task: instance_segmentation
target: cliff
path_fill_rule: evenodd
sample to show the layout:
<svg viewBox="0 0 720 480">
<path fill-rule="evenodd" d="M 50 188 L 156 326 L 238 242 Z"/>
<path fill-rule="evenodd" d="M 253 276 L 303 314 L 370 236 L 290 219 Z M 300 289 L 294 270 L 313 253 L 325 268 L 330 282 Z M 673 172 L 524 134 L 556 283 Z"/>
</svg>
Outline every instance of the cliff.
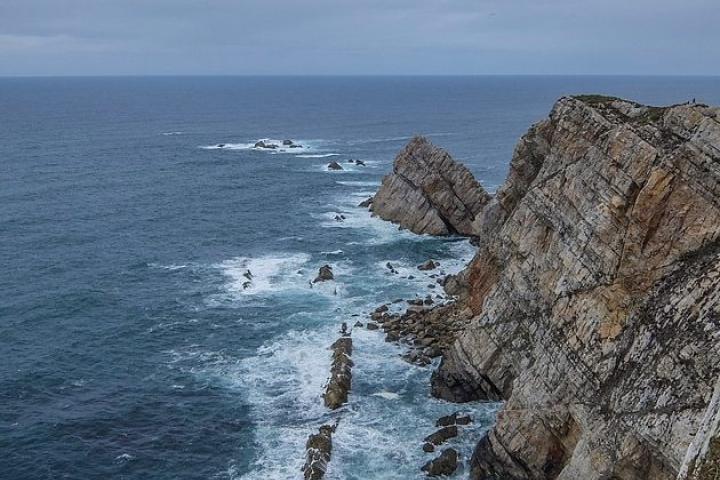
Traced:
<svg viewBox="0 0 720 480">
<path fill-rule="evenodd" d="M 584 96 L 560 98 L 547 119 L 532 127 L 516 146 L 506 183 L 475 217 L 469 230 L 480 237 L 479 251 L 462 276 L 466 292 L 459 301 L 472 311 L 472 319 L 445 355 L 433 379 L 433 393 L 454 402 L 503 398 L 507 401 L 494 427 L 478 445 L 473 456 L 471 479 L 674 480 L 682 470 L 700 479 L 700 467 L 713 468 L 712 454 L 717 448 L 717 407 L 711 401 L 720 363 L 720 109 L 699 105 L 649 107 L 609 97 Z"/>
<path fill-rule="evenodd" d="M 457 233 L 468 235 L 473 235 L 473 222 L 490 198 L 466 167 L 454 161 L 447 152 L 433 145 L 424 137 L 414 137 L 394 161 L 393 173 L 385 177 L 379 190 L 372 200 L 372 212 L 381 218 L 394 222 L 418 234 L 445 235 Z"/>
</svg>

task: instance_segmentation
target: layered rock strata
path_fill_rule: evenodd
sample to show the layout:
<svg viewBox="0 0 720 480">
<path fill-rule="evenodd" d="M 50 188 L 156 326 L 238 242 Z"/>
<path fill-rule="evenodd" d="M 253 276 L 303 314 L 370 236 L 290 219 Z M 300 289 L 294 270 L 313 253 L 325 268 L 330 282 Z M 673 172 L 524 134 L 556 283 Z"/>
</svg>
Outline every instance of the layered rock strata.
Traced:
<svg viewBox="0 0 720 480">
<path fill-rule="evenodd" d="M 506 183 L 475 217 L 467 231 L 479 236 L 479 252 L 459 279 L 467 288 L 457 308 L 469 308 L 472 318 L 446 353 L 433 379 L 433 393 L 453 401 L 506 399 L 494 429 L 478 444 L 472 459 L 471 479 L 672 480 L 682 471 L 699 479 L 716 467 L 717 438 L 710 408 L 720 364 L 720 109 L 699 105 L 649 107 L 609 97 L 585 96 L 559 99 L 548 118 L 532 127 L 516 147 Z M 685 458 L 695 436 L 694 458 Z M 411 199 L 404 204 L 411 210 L 418 203 Z"/>
<path fill-rule="evenodd" d="M 397 223 L 417 234 L 445 235 L 457 233 L 465 235 L 474 235 L 473 222 L 490 198 L 466 167 L 456 161 L 444 150 L 433 145 L 424 137 L 415 137 L 395 159 L 392 174 L 385 177 L 379 190 L 372 200 L 372 210 L 378 217 Z"/>
</svg>

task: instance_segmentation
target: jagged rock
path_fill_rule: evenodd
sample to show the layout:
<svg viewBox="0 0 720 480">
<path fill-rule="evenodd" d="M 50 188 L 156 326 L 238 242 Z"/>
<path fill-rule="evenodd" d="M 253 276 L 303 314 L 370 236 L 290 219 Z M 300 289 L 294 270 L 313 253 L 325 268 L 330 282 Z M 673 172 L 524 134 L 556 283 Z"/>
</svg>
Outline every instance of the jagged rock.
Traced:
<svg viewBox="0 0 720 480">
<path fill-rule="evenodd" d="M 286 139 L 282 141 L 283 146 L 290 146 L 294 145 L 294 141 L 289 139 Z"/>
<path fill-rule="evenodd" d="M 367 199 L 358 204 L 358 206 L 363 208 L 367 208 L 371 206 L 373 202 L 373 197 L 371 197 Z"/>
<path fill-rule="evenodd" d="M 333 161 L 329 163 L 327 167 L 330 170 L 343 170 L 343 168 L 338 162 L 334 161 Z"/>
<path fill-rule="evenodd" d="M 432 260 L 429 260 L 418 266 L 418 270 L 425 271 L 433 270 L 439 266 L 439 263 L 436 262 Z"/>
<path fill-rule="evenodd" d="M 263 140 L 256 142 L 254 146 L 255 148 L 268 149 L 277 149 L 278 145 L 272 143 L 268 143 Z"/>
<path fill-rule="evenodd" d="M 433 444 L 425 442 L 423 445 L 423 451 L 427 453 L 430 453 L 435 451 L 435 447 Z"/>
<path fill-rule="evenodd" d="M 458 428 L 454 425 L 443 427 L 437 431 L 430 435 L 423 440 L 434 445 L 439 445 L 443 443 L 449 439 L 458 436 Z"/>
<path fill-rule="evenodd" d="M 450 448 L 442 451 L 441 455 L 435 459 L 428 462 L 422 467 L 422 471 L 426 472 L 427 476 L 449 476 L 456 471 L 458 463 L 458 454 L 456 450 Z"/>
<path fill-rule="evenodd" d="M 303 470 L 304 480 L 319 480 L 323 478 L 326 472 L 328 464 L 331 458 L 332 448 L 332 437 L 335 427 L 328 425 L 324 425 L 319 428 L 319 433 L 310 435 L 306 443 L 306 461 Z"/>
<path fill-rule="evenodd" d="M 415 137 L 395 159 L 393 173 L 385 177 L 379 190 L 373 200 L 372 211 L 381 218 L 391 221 L 418 234 L 446 235 L 456 233 L 467 235 L 475 234 L 472 224 L 476 217 L 490 200 L 489 196 L 466 167 L 454 161 L 447 152 L 433 145 L 424 137 Z"/>
<path fill-rule="evenodd" d="M 366 326 L 367 329 L 370 330 L 378 330 L 379 328 L 377 324 L 372 322 L 368 322 Z"/>
<path fill-rule="evenodd" d="M 334 280 L 334 276 L 331 265 L 325 265 L 321 267 L 320 266 L 318 275 L 313 281 L 313 283 L 321 282 L 325 281 Z"/>
<path fill-rule="evenodd" d="M 473 317 L 446 354 L 433 377 L 433 394 L 450 400 L 507 399 L 503 410 L 471 459 L 471 479 L 644 480 L 674 480 L 703 421 L 720 368 L 720 136 L 720 109 L 697 105 L 648 107 L 605 96 L 564 97 L 555 104 L 549 118 L 532 127 L 517 145 L 506 182 L 474 222 L 480 250 L 462 276 L 468 284 L 457 308 L 469 308 Z"/>
<path fill-rule="evenodd" d="M 353 363 L 351 359 L 352 351 L 352 339 L 349 337 L 342 337 L 335 342 L 331 347 L 333 352 L 330 376 L 324 396 L 324 400 L 325 406 L 333 410 L 338 408 L 347 402 L 349 392 L 351 388 L 352 374 Z"/>
<path fill-rule="evenodd" d="M 357 159 L 359 160 L 355 160 L 355 164 L 359 166 L 366 166 L 366 165 L 364 161 Z"/>
<path fill-rule="evenodd" d="M 439 418 L 436 423 L 436 427 L 439 427 L 455 425 L 469 425 L 472 421 L 470 416 L 458 416 L 458 412 L 455 413 L 445 416 Z"/>
</svg>

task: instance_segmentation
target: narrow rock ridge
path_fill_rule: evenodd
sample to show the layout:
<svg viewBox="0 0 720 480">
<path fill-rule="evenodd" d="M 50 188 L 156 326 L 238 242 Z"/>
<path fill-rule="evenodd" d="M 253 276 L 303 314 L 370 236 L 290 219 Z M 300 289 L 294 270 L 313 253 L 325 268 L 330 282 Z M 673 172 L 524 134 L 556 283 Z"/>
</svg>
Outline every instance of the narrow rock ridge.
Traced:
<svg viewBox="0 0 720 480">
<path fill-rule="evenodd" d="M 326 472 L 328 464 L 331 458 L 332 448 L 332 436 L 337 426 L 324 425 L 319 428 L 318 434 L 311 434 L 306 443 L 306 461 L 303 467 L 304 480 L 319 480 L 323 478 Z"/>
<path fill-rule="evenodd" d="M 718 438 L 711 402 L 720 367 L 720 109 L 697 104 L 649 107 L 611 97 L 584 96 L 560 98 L 548 118 L 529 129 L 516 146 L 506 182 L 475 216 L 469 231 L 479 237 L 479 252 L 458 279 L 463 291 L 457 301 L 472 312 L 472 318 L 445 354 L 433 380 L 433 393 L 452 401 L 507 399 L 495 425 L 476 447 L 471 464 L 471 479 L 674 480 L 682 472 L 690 480 L 710 478 L 704 472 L 717 472 Z M 391 219 L 402 223 L 402 211 L 395 210 Z M 419 221 L 413 210 L 409 212 L 410 224 Z"/>
<path fill-rule="evenodd" d="M 352 369 L 353 363 L 351 359 L 352 351 L 352 339 L 348 336 L 343 336 L 336 341 L 331 347 L 333 352 L 330 376 L 324 396 L 324 400 L 325 406 L 333 410 L 337 409 L 347 402 L 352 380 Z"/>
<path fill-rule="evenodd" d="M 478 214 L 489 201 L 490 197 L 465 166 L 454 161 L 446 151 L 433 145 L 423 137 L 414 137 L 395 159 L 393 173 L 385 177 L 379 190 L 373 198 L 371 207 L 374 214 L 384 219 L 397 223 L 417 234 L 446 235 L 451 234 L 474 235 L 473 223 Z"/>
</svg>

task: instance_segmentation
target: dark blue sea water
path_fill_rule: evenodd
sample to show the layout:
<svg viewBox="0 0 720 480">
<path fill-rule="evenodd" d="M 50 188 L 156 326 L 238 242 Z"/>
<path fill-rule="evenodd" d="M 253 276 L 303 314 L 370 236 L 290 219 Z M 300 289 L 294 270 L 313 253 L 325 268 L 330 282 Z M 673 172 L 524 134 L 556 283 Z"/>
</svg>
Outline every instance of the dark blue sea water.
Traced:
<svg viewBox="0 0 720 480">
<path fill-rule="evenodd" d="M 516 139 L 534 122 L 544 117 L 557 97 L 569 93 L 602 92 L 662 105 L 691 99 L 720 105 L 719 78 L 543 77 L 381 78 L 0 78 L 0 477 L 10 479 L 299 479 L 305 439 L 317 426 L 334 418 L 325 411 L 320 398 L 330 362 L 327 346 L 335 339 L 340 321 L 351 323 L 382 302 L 428 294 L 431 281 L 413 267 L 430 257 L 439 259 L 445 272 L 457 271 L 473 253 L 465 241 L 416 237 L 370 216 L 355 205 L 373 193 L 394 156 L 413 134 L 424 133 L 467 165 L 490 190 L 502 183 Z M 429 458 L 421 450 L 421 439 L 433 431 L 433 420 L 457 407 L 428 398 L 430 369 L 411 366 L 399 359 L 400 348 L 383 342 L 381 334 L 358 329 L 353 334 L 356 344 L 353 392 L 336 435 L 329 479 L 420 479 L 419 466 Z M 493 417 L 495 405 L 464 405 L 477 420 L 455 443 L 465 458 Z M 248 148 L 259 138 L 296 139 L 306 148 L 269 153 Z M 334 266 L 337 281 L 311 288 L 308 283 L 325 262 Z M 347 169 L 329 173 L 325 167 L 333 159 Z M 251 287 L 243 289 L 247 268 L 255 275 Z M 365 160 L 367 167 L 346 164 L 349 157 Z M 389 275 L 385 263 L 392 262 L 402 275 Z"/>
</svg>

